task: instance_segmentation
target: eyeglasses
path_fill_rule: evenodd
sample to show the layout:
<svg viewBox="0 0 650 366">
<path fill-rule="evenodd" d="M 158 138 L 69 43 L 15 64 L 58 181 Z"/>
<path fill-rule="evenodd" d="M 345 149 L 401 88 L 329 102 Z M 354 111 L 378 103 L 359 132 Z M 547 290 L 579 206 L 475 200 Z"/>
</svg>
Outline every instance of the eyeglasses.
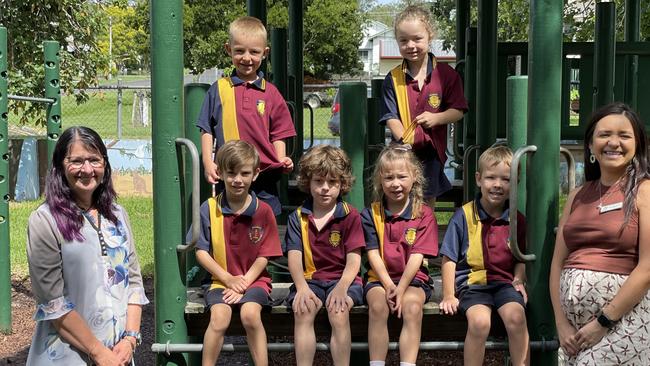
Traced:
<svg viewBox="0 0 650 366">
<path fill-rule="evenodd" d="M 75 169 L 81 169 L 87 161 L 93 168 L 100 168 L 104 167 L 105 162 L 103 158 L 97 157 L 92 157 L 90 158 L 66 158 L 67 162 L 68 162 L 69 166 Z"/>
</svg>

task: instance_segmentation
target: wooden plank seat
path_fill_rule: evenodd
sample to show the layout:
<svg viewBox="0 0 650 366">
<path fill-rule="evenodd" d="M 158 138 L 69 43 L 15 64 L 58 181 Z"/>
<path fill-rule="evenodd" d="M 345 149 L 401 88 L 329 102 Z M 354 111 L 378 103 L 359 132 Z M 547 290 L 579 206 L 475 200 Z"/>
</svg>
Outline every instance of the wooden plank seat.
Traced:
<svg viewBox="0 0 650 366">
<path fill-rule="evenodd" d="M 467 323 L 464 315 L 449 316 L 440 314 L 438 305 L 440 297 L 439 290 L 439 278 L 436 284 L 437 290 L 432 297 L 432 301 L 425 304 L 423 310 L 422 335 L 422 341 L 463 341 L 466 333 Z M 199 288 L 189 288 L 187 292 L 188 300 L 185 309 L 185 316 L 190 336 L 202 336 L 209 322 L 209 314 L 205 310 L 203 291 Z M 262 317 L 266 332 L 268 337 L 293 337 L 294 318 L 291 309 L 283 304 L 273 306 L 267 311 L 263 312 Z M 368 317 L 368 309 L 366 305 L 353 307 L 350 312 L 350 318 L 352 337 L 357 340 L 367 341 Z M 331 330 L 325 309 L 321 309 L 315 321 L 316 336 L 329 336 Z M 388 324 L 390 339 L 395 341 L 399 338 L 402 322 L 395 315 L 391 315 Z M 226 334 L 230 336 L 242 336 L 246 334 L 241 324 L 239 317 L 235 312 L 232 317 L 230 326 Z M 289 292 L 290 283 L 274 283 L 271 296 L 274 301 L 285 298 Z M 497 314 L 493 312 L 491 335 L 497 337 L 505 337 L 505 331 L 502 323 Z"/>
</svg>

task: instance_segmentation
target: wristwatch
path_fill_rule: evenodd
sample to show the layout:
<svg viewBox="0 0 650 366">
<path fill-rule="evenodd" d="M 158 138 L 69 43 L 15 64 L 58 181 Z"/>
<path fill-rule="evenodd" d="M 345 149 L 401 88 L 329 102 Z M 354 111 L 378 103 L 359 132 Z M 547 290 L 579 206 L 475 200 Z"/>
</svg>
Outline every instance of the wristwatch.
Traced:
<svg viewBox="0 0 650 366">
<path fill-rule="evenodd" d="M 617 322 L 610 319 L 602 312 L 598 315 L 597 320 L 600 325 L 605 328 L 610 329 L 614 327 Z"/>
<path fill-rule="evenodd" d="M 142 337 L 140 332 L 134 331 L 124 331 L 122 335 L 122 338 L 129 337 L 134 337 L 136 341 L 136 346 L 140 346 L 142 342 Z"/>
</svg>

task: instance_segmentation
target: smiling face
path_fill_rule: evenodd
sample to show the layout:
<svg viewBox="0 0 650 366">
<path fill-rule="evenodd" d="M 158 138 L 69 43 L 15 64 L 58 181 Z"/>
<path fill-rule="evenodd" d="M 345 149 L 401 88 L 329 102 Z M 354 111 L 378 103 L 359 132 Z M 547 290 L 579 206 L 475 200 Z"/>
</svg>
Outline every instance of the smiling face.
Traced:
<svg viewBox="0 0 650 366">
<path fill-rule="evenodd" d="M 341 191 L 341 179 L 330 176 L 312 175 L 310 182 L 310 193 L 313 199 L 314 207 L 325 210 L 333 208 L 336 203 Z"/>
<path fill-rule="evenodd" d="M 600 166 L 601 173 L 607 173 L 619 175 L 624 173 L 627 167 L 633 159 L 636 152 L 636 144 L 634 130 L 630 121 L 625 115 L 619 114 L 610 114 L 599 120 L 595 127 L 594 132 L 589 147 L 590 151 L 594 155 Z"/>
<path fill-rule="evenodd" d="M 263 59 L 269 51 L 264 37 L 257 35 L 239 34 L 233 34 L 229 42 L 225 46 L 226 50 L 230 56 L 238 77 L 245 81 L 255 81 L 257 78 L 257 72 Z"/>
<path fill-rule="evenodd" d="M 479 188 L 480 186 L 481 196 L 480 201 L 485 210 L 502 209 L 510 193 L 510 166 L 503 162 L 499 162 L 498 164 L 493 164 L 489 166 L 483 167 L 481 172 L 476 172 L 476 183 Z"/>
<path fill-rule="evenodd" d="M 408 61 L 413 62 L 424 60 L 427 56 L 431 39 L 426 27 L 420 20 L 414 19 L 405 19 L 398 24 L 396 28 L 396 36 L 401 56 Z"/>
<path fill-rule="evenodd" d="M 69 148 L 68 153 L 63 162 L 65 170 L 65 177 L 75 200 L 79 204 L 86 206 L 90 201 L 95 190 L 101 183 L 103 179 L 105 170 L 105 160 L 99 152 L 87 148 L 79 141 L 74 141 Z"/>
<path fill-rule="evenodd" d="M 381 172 L 381 179 L 382 187 L 386 200 L 389 205 L 401 206 L 405 205 L 408 200 L 411 190 L 415 182 L 415 177 L 412 171 L 407 167 L 407 163 L 402 160 L 397 160 L 387 164 Z"/>
<path fill-rule="evenodd" d="M 259 168 L 255 169 L 253 163 L 246 163 L 248 164 L 243 164 L 235 168 L 222 170 L 219 171 L 220 177 L 224 180 L 226 193 L 228 201 L 232 202 L 239 201 L 247 196 L 250 187 L 252 183 L 257 177 L 259 173 Z"/>
</svg>

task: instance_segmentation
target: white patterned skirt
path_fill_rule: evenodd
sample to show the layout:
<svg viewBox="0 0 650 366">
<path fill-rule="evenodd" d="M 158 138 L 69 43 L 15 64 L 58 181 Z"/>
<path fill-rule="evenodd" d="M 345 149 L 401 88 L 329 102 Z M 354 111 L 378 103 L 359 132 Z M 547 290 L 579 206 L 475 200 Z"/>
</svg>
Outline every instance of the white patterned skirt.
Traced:
<svg viewBox="0 0 650 366">
<path fill-rule="evenodd" d="M 595 345 L 582 351 L 573 357 L 568 357 L 560 352 L 560 359 L 567 365 L 575 366 L 592 365 L 631 365 L 646 366 L 650 365 L 650 291 L 642 300 L 629 312 Z M 600 313 L 601 309 L 607 305 L 616 294 L 628 276 L 624 275 L 571 268 L 562 270 L 560 281 L 560 299 L 563 310 L 569 321 L 578 330 L 590 321 Z"/>
</svg>

